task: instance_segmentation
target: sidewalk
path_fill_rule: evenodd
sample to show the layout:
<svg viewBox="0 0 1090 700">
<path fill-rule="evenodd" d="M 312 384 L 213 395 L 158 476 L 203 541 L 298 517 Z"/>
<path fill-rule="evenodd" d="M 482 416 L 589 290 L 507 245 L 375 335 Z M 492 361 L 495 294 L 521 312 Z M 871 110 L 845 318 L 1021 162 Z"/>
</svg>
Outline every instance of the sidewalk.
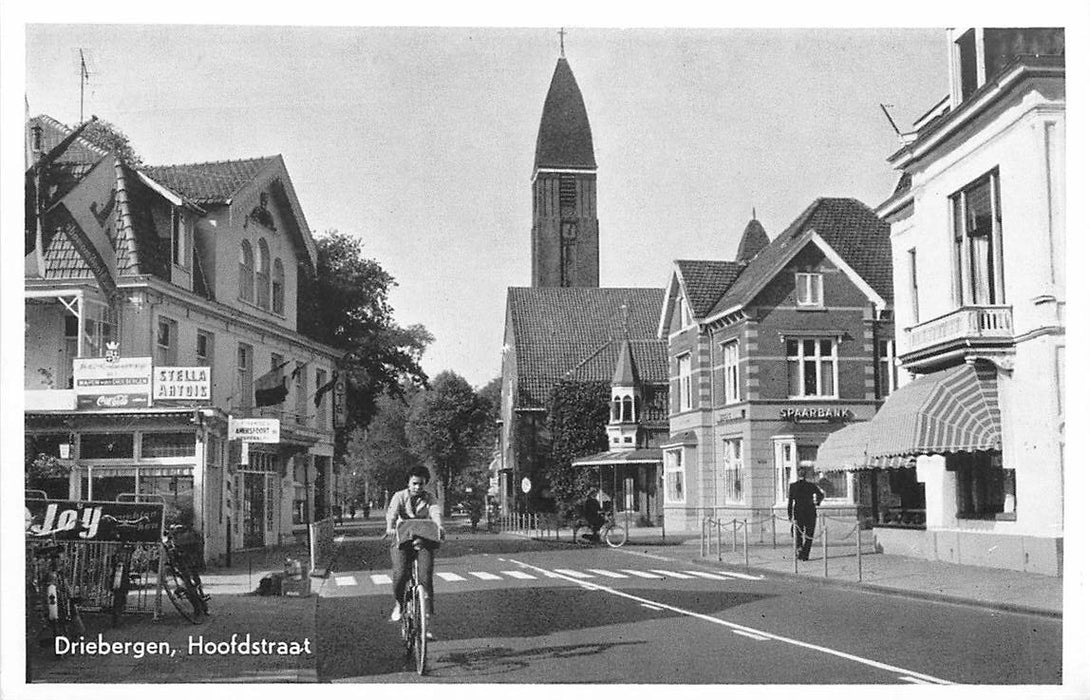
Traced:
<svg viewBox="0 0 1090 700">
<path fill-rule="evenodd" d="M 263 597 L 252 594 L 264 574 L 282 571 L 286 556 L 307 563 L 307 548 L 304 542 L 266 550 L 235 553 L 231 567 L 213 567 L 201 575 L 205 590 L 210 596 L 211 617 L 196 626 L 186 621 L 163 595 L 161 618 L 155 622 L 150 614 L 127 614 L 117 628 L 110 627 L 108 614 L 86 614 L 86 641 L 97 642 L 99 633 L 105 642 L 167 643 L 174 655 L 140 653 L 136 648 L 121 654 L 75 654 L 57 658 L 47 649 L 27 641 L 28 665 L 33 682 L 58 683 L 251 683 L 316 682 L 315 594 L 307 598 L 280 596 Z M 235 651 L 212 649 L 212 653 L 201 652 L 209 642 L 230 644 L 233 634 L 240 643 L 250 634 L 250 641 L 288 642 L 287 654 L 246 654 Z M 311 579 L 313 593 L 323 581 Z"/>
<path fill-rule="evenodd" d="M 961 565 L 910 557 L 868 552 L 865 546 L 861 557 L 857 557 L 855 545 L 829 547 L 829 561 L 823 560 L 821 544 L 819 540 L 814 546 L 809 561 L 795 561 L 793 548 L 789 543 L 753 545 L 748 547 L 748 569 L 768 575 L 801 577 L 820 580 L 830 585 L 864 589 L 894 595 L 985 607 L 997 610 L 1061 617 L 1063 612 L 1063 578 L 1002 569 Z M 625 548 L 690 561 L 712 567 L 747 569 L 747 559 L 741 543 L 732 551 L 731 539 L 724 537 L 720 550 L 715 537 L 711 538 L 708 552 L 702 558 L 699 533 L 664 536 L 659 528 L 632 528 Z M 558 542 L 571 544 L 570 533 L 562 531 Z M 557 541 L 551 533 L 542 540 Z"/>
</svg>

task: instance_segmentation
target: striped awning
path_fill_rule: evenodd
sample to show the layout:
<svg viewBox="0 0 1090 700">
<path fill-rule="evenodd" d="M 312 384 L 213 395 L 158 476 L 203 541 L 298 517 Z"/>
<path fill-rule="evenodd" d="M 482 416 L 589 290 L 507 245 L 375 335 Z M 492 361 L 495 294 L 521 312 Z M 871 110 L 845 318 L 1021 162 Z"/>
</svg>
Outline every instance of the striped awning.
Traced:
<svg viewBox="0 0 1090 700">
<path fill-rule="evenodd" d="M 870 435 L 867 446 L 867 455 L 873 457 L 937 454 L 1001 449 L 1001 428 L 996 371 L 989 363 L 963 365 L 920 377 L 892 393 L 870 422 Z"/>
<path fill-rule="evenodd" d="M 909 468 L 915 466 L 915 456 L 872 456 L 869 452 L 872 425 L 870 421 L 849 424 L 829 435 L 819 447 L 814 467 L 818 472 L 831 471 L 855 471 L 869 469 L 886 469 Z"/>
<path fill-rule="evenodd" d="M 662 464 L 662 450 L 657 448 L 621 450 L 603 452 L 573 460 L 572 467 L 621 465 L 630 464 Z"/>
</svg>

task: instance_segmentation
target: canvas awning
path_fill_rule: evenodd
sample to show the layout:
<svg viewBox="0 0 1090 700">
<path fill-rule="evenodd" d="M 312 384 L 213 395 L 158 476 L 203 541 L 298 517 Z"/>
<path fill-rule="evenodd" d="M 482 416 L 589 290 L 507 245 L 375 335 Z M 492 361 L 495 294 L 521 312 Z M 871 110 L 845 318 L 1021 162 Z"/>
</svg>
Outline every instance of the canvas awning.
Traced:
<svg viewBox="0 0 1090 700">
<path fill-rule="evenodd" d="M 1001 450 L 1001 427 L 996 374 L 993 366 L 982 363 L 964 365 L 920 377 L 892 393 L 871 421 L 866 451 L 868 457 L 892 457 L 906 455 L 941 454 L 965 451 Z"/>
<path fill-rule="evenodd" d="M 636 464 L 662 464 L 662 453 L 660 449 L 653 448 L 651 449 L 619 450 L 603 452 L 573 460 L 572 466 L 576 467 Z"/>
<path fill-rule="evenodd" d="M 915 467 L 915 456 L 872 456 L 869 452 L 872 426 L 872 422 L 859 422 L 850 424 L 833 433 L 819 446 L 814 468 L 818 471 L 854 471 L 868 469 L 891 469 Z"/>
</svg>

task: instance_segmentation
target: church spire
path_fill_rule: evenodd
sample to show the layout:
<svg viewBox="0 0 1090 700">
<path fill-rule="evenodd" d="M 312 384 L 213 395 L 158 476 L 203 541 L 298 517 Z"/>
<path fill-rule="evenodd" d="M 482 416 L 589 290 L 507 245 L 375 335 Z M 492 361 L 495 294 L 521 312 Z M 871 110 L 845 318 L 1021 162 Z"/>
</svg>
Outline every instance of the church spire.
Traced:
<svg viewBox="0 0 1090 700">
<path fill-rule="evenodd" d="M 562 50 L 557 62 L 543 108 L 538 134 L 534 165 L 535 172 L 541 168 L 580 169 L 596 170 L 591 130 L 582 94 Z"/>
</svg>

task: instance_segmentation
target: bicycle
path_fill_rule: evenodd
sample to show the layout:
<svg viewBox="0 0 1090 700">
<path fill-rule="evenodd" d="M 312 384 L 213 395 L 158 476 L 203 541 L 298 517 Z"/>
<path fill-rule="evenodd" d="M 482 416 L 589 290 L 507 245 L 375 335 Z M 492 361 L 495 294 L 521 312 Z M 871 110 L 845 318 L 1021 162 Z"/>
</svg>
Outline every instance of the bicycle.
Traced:
<svg viewBox="0 0 1090 700">
<path fill-rule="evenodd" d="M 32 606 L 38 610 L 43 622 L 43 628 L 48 629 L 55 646 L 55 640 L 60 637 L 72 639 L 84 634 L 85 628 L 80 608 L 80 598 L 73 593 L 72 586 L 63 572 L 64 545 L 52 540 L 46 543 L 37 544 L 32 547 L 33 562 L 29 571 L 28 592 L 31 598 L 28 608 Z M 43 640 L 43 644 L 48 644 L 49 640 Z"/>
<path fill-rule="evenodd" d="M 162 583 L 164 591 L 171 602 L 181 615 L 194 624 L 198 624 L 209 615 L 208 603 L 210 596 L 204 592 L 201 578 L 185 553 L 181 550 L 176 540 L 177 534 L 186 528 L 176 525 L 171 527 L 162 535 L 163 551 L 165 558 L 163 563 L 164 579 Z"/>
<path fill-rule="evenodd" d="M 603 513 L 604 520 L 597 532 L 597 537 L 587 523 L 579 529 L 584 529 L 588 531 L 581 534 L 581 538 L 590 543 L 598 543 L 603 542 L 611 548 L 618 548 L 626 544 L 628 535 L 627 528 L 623 526 L 618 526 L 616 522 L 615 513 L 609 510 Z"/>
<path fill-rule="evenodd" d="M 412 547 L 417 553 L 413 561 L 412 574 L 403 594 L 401 604 L 401 633 L 407 658 L 415 658 L 417 674 L 422 675 L 426 674 L 427 660 L 429 613 L 429 599 L 419 575 L 419 551 L 424 548 L 426 542 L 439 542 L 441 538 L 438 526 L 431 520 L 406 520 L 398 523 L 396 541 L 398 546 L 411 541 Z"/>
<path fill-rule="evenodd" d="M 133 578 L 140 575 L 132 573 L 132 559 L 135 549 L 135 545 L 127 542 L 114 552 L 111 563 L 112 571 L 110 579 L 111 601 L 110 613 L 112 627 L 118 625 L 128 603 L 128 597 Z"/>
</svg>

